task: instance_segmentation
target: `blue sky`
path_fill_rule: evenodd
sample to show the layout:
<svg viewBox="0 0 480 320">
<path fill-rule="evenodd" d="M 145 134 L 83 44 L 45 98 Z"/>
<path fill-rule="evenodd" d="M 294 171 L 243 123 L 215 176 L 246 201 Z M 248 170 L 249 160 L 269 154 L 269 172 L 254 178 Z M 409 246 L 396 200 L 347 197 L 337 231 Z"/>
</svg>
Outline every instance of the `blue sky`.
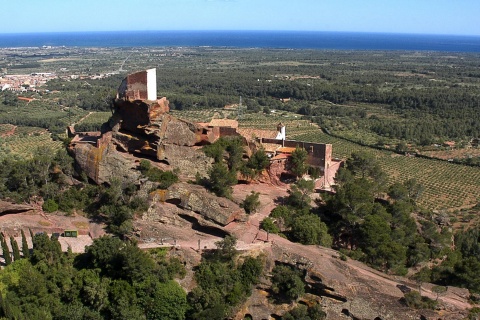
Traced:
<svg viewBox="0 0 480 320">
<path fill-rule="evenodd" d="M 114 0 L 22 0 L 20 1 L 3 1 L 0 5 L 0 33 L 91 31 L 156 30 L 286 30 L 339 31 L 405 33 L 480 35 L 480 0 L 296 0 Z"/>
</svg>

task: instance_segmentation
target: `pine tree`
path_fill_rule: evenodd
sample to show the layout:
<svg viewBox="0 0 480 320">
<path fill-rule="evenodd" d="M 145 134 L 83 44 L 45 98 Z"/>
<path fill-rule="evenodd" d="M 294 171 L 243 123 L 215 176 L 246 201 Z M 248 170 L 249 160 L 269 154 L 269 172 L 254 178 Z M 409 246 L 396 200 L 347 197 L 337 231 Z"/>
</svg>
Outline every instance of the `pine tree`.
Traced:
<svg viewBox="0 0 480 320">
<path fill-rule="evenodd" d="M 23 257 L 25 258 L 29 258 L 30 254 L 30 253 L 27 240 L 24 232 L 22 228 L 21 232 L 22 238 L 22 249 Z"/>
<path fill-rule="evenodd" d="M 1 240 L 1 245 L 4 259 L 5 261 L 5 265 L 10 265 L 12 261 L 7 243 L 3 234 L 1 236 L 0 242 Z"/>
<path fill-rule="evenodd" d="M 13 236 L 10 236 L 10 240 L 11 246 L 13 253 L 14 261 L 20 260 L 21 256 L 20 257 L 20 252 L 17 241 L 15 239 Z"/>
</svg>

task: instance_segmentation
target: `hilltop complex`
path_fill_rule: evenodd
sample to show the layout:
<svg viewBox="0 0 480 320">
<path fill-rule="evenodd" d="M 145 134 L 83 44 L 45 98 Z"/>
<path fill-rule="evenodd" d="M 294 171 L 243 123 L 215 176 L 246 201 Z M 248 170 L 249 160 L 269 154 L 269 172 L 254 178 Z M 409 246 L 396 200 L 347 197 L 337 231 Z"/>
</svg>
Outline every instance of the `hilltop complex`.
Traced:
<svg viewBox="0 0 480 320">
<path fill-rule="evenodd" d="M 117 150 L 147 156 L 179 169 L 184 176 L 193 177 L 198 174 L 205 176 L 212 164 L 211 159 L 205 156 L 199 149 L 204 145 L 213 143 L 221 137 L 236 136 L 243 138 L 247 157 L 260 148 L 264 149 L 270 159 L 268 174 L 271 183 L 278 184 L 291 174 L 289 160 L 292 152 L 298 147 L 308 151 L 307 164 L 320 170 L 322 176 L 314 182 L 317 189 L 331 188 L 336 173 L 342 162 L 332 159 L 332 145 L 291 140 L 287 139 L 286 127 L 280 122 L 275 130 L 256 130 L 241 128 L 236 120 L 226 119 L 213 119 L 208 123 L 192 122 L 176 118 L 169 114 L 169 103 L 166 97 L 158 98 L 156 90 L 156 69 L 150 69 L 128 75 L 121 83 L 114 104 L 113 116 L 102 132 L 95 133 L 87 132 L 75 133 L 72 127 L 69 132 L 73 137 L 70 147 L 81 169 L 92 179 L 98 183 L 108 182 L 112 175 L 121 172 L 128 176 L 128 162 L 120 159 Z M 105 164 L 116 158 L 114 167 L 121 170 L 111 170 L 112 166 Z"/>
</svg>

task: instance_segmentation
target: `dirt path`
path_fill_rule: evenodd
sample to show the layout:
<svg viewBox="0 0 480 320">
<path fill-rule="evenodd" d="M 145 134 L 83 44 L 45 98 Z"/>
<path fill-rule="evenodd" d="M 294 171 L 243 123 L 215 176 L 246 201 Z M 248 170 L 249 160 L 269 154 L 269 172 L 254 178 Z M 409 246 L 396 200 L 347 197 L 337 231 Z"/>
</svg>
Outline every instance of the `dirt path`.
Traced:
<svg viewBox="0 0 480 320">
<path fill-rule="evenodd" d="M 75 122 L 70 125 L 74 127 L 77 124 L 81 123 L 83 121 L 92 114 L 95 112 L 90 111 L 89 113 L 80 119 L 76 122 Z"/>
<path fill-rule="evenodd" d="M 14 135 L 17 128 L 17 126 L 13 126 L 13 128 L 12 129 L 1 134 L 0 133 L 0 137 L 6 137 Z"/>
</svg>

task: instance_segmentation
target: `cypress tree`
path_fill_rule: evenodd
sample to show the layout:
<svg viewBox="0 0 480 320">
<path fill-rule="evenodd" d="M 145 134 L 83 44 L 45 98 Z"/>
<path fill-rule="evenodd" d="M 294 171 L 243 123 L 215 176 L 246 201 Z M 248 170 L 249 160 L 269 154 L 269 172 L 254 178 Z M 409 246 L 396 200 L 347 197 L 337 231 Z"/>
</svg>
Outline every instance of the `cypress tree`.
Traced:
<svg viewBox="0 0 480 320">
<path fill-rule="evenodd" d="M 14 261 L 20 260 L 21 256 L 20 257 L 20 252 L 17 241 L 15 239 L 13 236 L 10 236 L 10 240 L 11 246 L 13 253 Z"/>
<path fill-rule="evenodd" d="M 32 245 L 33 247 L 33 241 L 34 235 L 31 229 L 29 227 L 30 238 L 31 237 Z"/>
<path fill-rule="evenodd" d="M 3 255 L 5 261 L 5 265 L 10 265 L 12 261 L 7 243 L 3 234 L 1 236 L 1 244 Z"/>
<path fill-rule="evenodd" d="M 27 240 L 24 232 L 22 228 L 21 232 L 22 238 L 22 249 L 23 257 L 25 258 L 29 258 L 30 254 L 30 253 Z"/>
<path fill-rule="evenodd" d="M 2 293 L 0 291 L 0 317 L 4 317 L 6 316 L 5 311 L 5 304 L 4 302 Z"/>
</svg>

